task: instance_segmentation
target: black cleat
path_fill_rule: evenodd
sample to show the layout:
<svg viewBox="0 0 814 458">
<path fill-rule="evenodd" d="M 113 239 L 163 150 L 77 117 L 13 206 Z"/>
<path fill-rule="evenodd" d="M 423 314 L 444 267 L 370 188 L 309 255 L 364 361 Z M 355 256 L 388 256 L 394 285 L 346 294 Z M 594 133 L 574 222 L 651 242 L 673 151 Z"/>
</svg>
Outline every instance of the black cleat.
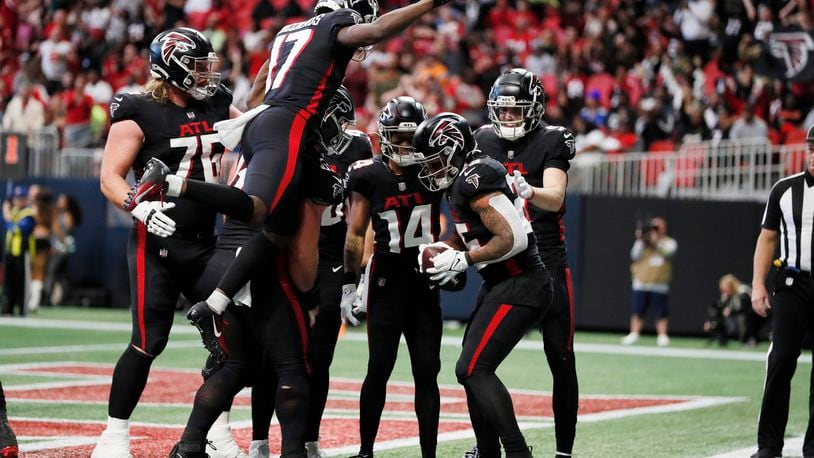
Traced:
<svg viewBox="0 0 814 458">
<path fill-rule="evenodd" d="M 181 441 L 176 443 L 169 455 L 169 458 L 210 458 L 206 451 L 207 442 L 202 442 L 198 443 L 192 442 Z"/>
<path fill-rule="evenodd" d="M 18 444 L 16 436 L 4 415 L 0 422 L 0 458 L 14 458 L 18 457 L 19 450 L 18 449 Z"/>
<path fill-rule="evenodd" d="M 162 195 L 166 189 L 166 184 L 165 179 L 171 172 L 167 165 L 157 158 L 151 158 L 146 164 L 141 177 L 131 188 L 125 201 L 124 208 L 127 211 L 131 211 L 140 203 L 145 201 L 154 200 Z"/>
<path fill-rule="evenodd" d="M 196 327 L 201 335 L 202 341 L 204 346 L 210 353 L 214 367 L 222 364 L 227 358 L 227 354 L 225 350 L 221 345 L 218 338 L 220 337 L 223 330 L 218 330 L 216 323 L 215 313 L 211 310 L 206 302 L 202 301 L 197 303 L 190 308 L 186 315 L 191 324 Z M 206 364 L 209 365 L 209 359 Z"/>
</svg>

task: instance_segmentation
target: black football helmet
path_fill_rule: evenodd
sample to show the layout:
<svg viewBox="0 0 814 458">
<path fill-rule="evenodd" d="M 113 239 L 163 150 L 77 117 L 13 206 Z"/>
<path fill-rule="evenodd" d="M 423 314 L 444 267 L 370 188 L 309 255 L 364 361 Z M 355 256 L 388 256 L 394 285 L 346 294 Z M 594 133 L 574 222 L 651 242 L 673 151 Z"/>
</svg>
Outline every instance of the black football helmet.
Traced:
<svg viewBox="0 0 814 458">
<path fill-rule="evenodd" d="M 445 112 L 425 120 L 418 126 L 413 139 L 413 144 L 417 151 L 423 155 L 421 166 L 418 177 L 422 184 L 430 191 L 438 191 L 448 188 L 460 173 L 469 155 L 477 150 L 477 145 L 469 125 L 465 118 L 457 114 L 449 112 Z"/>
<path fill-rule="evenodd" d="M 354 125 L 356 121 L 354 104 L 350 92 L 341 84 L 333 96 L 327 109 L 321 125 L 320 131 L 323 145 L 329 154 L 340 155 L 348 148 L 351 143 L 353 137 L 345 131 L 348 125 Z"/>
<path fill-rule="evenodd" d="M 412 145 L 407 146 L 393 143 L 393 134 L 404 134 L 404 138 L 408 136 L 411 142 L 418 126 L 426 119 L 426 112 L 422 104 L 409 96 L 400 96 L 389 101 L 380 112 L 377 125 L 377 129 L 380 139 L 381 153 L 396 164 L 404 167 L 414 165 L 423 158 Z"/>
<path fill-rule="evenodd" d="M 179 27 L 162 32 L 154 38 L 150 45 L 150 68 L 151 74 L 154 78 L 166 80 L 174 86 L 188 94 L 197 100 L 202 100 L 215 94 L 220 82 L 220 74 L 214 69 L 219 60 L 208 38 L 200 32 L 194 29 L 185 27 Z"/>
<path fill-rule="evenodd" d="M 359 13 L 367 24 L 376 20 L 378 16 L 379 8 L 378 0 L 319 0 L 314 8 L 315 15 L 324 14 L 341 9 L 347 8 L 352 9 Z"/>
<path fill-rule="evenodd" d="M 490 120 L 498 136 L 505 139 L 515 141 L 538 126 L 545 111 L 545 95 L 541 81 L 534 73 L 522 68 L 514 68 L 500 75 L 491 88 L 487 104 Z M 511 113 L 512 119 L 500 120 L 501 111 Z"/>
</svg>

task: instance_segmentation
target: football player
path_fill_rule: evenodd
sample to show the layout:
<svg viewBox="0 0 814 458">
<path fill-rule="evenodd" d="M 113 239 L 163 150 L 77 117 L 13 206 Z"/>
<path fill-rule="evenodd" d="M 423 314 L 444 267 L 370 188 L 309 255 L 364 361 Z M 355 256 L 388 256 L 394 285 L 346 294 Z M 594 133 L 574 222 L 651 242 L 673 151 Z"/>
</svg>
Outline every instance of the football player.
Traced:
<svg viewBox="0 0 814 458">
<path fill-rule="evenodd" d="M 175 28 L 160 33 L 150 44 L 150 64 L 152 79 L 148 82 L 145 93 L 116 95 L 110 103 L 111 128 L 104 150 L 100 178 L 102 192 L 111 203 L 130 213 L 134 220 L 128 247 L 133 330 L 130 344 L 119 359 L 113 373 L 108 409 L 108 424 L 93 452 L 94 457 L 130 457 L 129 436 L 129 418 L 144 389 L 152 362 L 166 347 L 179 293 L 195 301 L 210 293 L 202 289 L 199 280 L 212 253 L 215 241 L 215 210 L 195 202 L 170 199 L 166 202 L 147 200 L 153 193 L 138 186 L 132 191 L 125 178 L 131 167 L 139 178 L 142 174 L 153 174 L 159 165 L 148 167 L 150 158 L 159 158 L 170 167 L 161 173 L 215 183 L 218 177 L 223 146 L 219 142 L 212 126 L 218 121 L 241 114 L 231 105 L 232 95 L 221 83 L 215 67 L 218 60 L 208 39 L 198 31 L 187 28 Z M 146 189 L 152 187 L 149 181 L 142 184 Z"/>
<path fill-rule="evenodd" d="M 532 457 L 531 453 L 519 428 L 514 413 L 511 396 L 494 371 L 529 329 L 538 324 L 549 308 L 552 297 L 551 278 L 540 258 L 532 228 L 523 211 L 522 201 L 509 185 L 511 179 L 503 165 L 479 151 L 467 121 L 455 113 L 442 113 L 423 122 L 415 133 L 414 146 L 424 157 L 418 177 L 429 190 L 445 190 L 458 235 L 448 243 L 455 248 L 440 252 L 432 258 L 433 266 L 426 269 L 432 280 L 442 283 L 449 281 L 472 265 L 477 268 L 484 281 L 476 306 L 467 325 L 461 354 L 456 365 L 456 378 L 465 388 L 471 421 L 482 456 L 499 457 L 501 441 L 507 457 Z"/>
<path fill-rule="evenodd" d="M 286 245 L 297 224 L 296 210 L 303 149 L 315 128 L 312 121 L 323 119 L 328 103 L 342 81 L 348 63 L 359 49 L 379 42 L 399 33 L 424 14 L 450 0 L 425 0 L 397 9 L 377 18 L 378 4 L 376 0 L 321 0 L 315 8 L 316 16 L 306 21 L 285 26 L 277 34 L 272 44 L 270 57 L 257 79 L 252 93 L 264 92 L 264 108 L 255 112 L 242 133 L 241 142 L 244 154 L 252 157 L 246 176 L 245 193 L 224 193 L 219 188 L 202 183 L 187 183 L 183 179 L 170 177 L 168 195 L 184 195 L 210 203 L 226 214 L 264 225 L 264 233 L 253 238 L 242 251 L 216 289 L 205 302 L 194 305 L 188 316 L 201 329 L 204 339 L 214 341 L 210 317 L 212 313 L 220 314 L 228 305 L 234 295 L 246 282 L 253 269 L 271 253 Z"/>
<path fill-rule="evenodd" d="M 368 370 L 360 393 L 360 426 L 361 444 L 358 457 L 373 457 L 373 448 L 386 398 L 386 385 L 396 361 L 400 337 L 404 336 L 409 350 L 415 389 L 415 408 L 418 421 L 422 457 L 434 457 L 437 439 L 440 400 L 437 376 L 440 370 L 440 346 L 442 331 L 442 318 L 438 289 L 415 268 L 419 245 L 437 242 L 440 230 L 440 204 L 443 193 L 439 190 L 429 191 L 422 186 L 417 177 L 416 153 L 412 146 L 412 138 L 416 128 L 426 117 L 424 107 L 413 98 L 402 96 L 387 102 L 377 121 L 383 157 L 357 162 L 351 166 L 347 179 L 350 207 L 345 250 L 341 307 L 343 319 L 353 324 L 358 324 L 353 304 L 357 302 L 357 292 L 366 230 L 372 219 L 375 243 L 372 259 L 368 261 L 365 280 L 366 290 L 362 309 L 367 312 L 369 349 Z"/>
<path fill-rule="evenodd" d="M 215 356 L 210 373 L 196 395 L 194 406 L 180 441 L 173 450 L 173 458 L 202 456 L 206 451 L 207 432 L 221 411 L 228 410 L 234 396 L 245 386 L 253 386 L 253 438 L 250 453 L 268 456 L 268 431 L 272 410 L 277 412 L 283 439 L 283 456 L 301 456 L 304 452 L 303 440 L 309 403 L 307 382 L 309 362 L 308 312 L 318 301 L 313 287 L 317 270 L 317 253 L 313 248 L 321 236 L 319 225 L 331 208 L 341 208 L 338 204 L 328 208 L 320 191 L 328 187 L 326 194 L 333 196 L 334 180 L 322 181 L 326 171 L 307 161 L 302 172 L 309 186 L 299 214 L 300 226 L 286 252 L 269 258 L 270 262 L 261 264 L 253 275 L 253 280 L 236 296 L 240 299 L 221 316 L 213 317 L 219 345 L 211 349 Z M 243 245 L 259 232 L 261 228 L 229 217 L 218 239 L 213 256 L 203 275 L 213 289 Z M 329 150 L 343 144 L 347 134 L 341 121 L 353 116 L 353 106 L 345 89 L 341 88 L 332 99 L 322 124 L 321 133 L 322 144 L 312 146 Z M 361 146 L 355 138 L 337 150 L 349 155 L 344 160 L 352 159 L 353 154 L 370 155 L 370 147 L 365 136 Z M 231 184 L 237 190 L 244 186 L 247 167 L 246 158 L 241 157 Z M 340 284 L 337 288 L 336 311 L 338 321 L 338 297 Z M 262 369 L 274 374 L 258 374 Z M 331 170 L 329 178 L 336 176 Z"/>
<path fill-rule="evenodd" d="M 545 94 L 539 78 L 524 68 L 516 68 L 503 73 L 493 84 L 487 104 L 491 123 L 475 131 L 475 140 L 482 151 L 503 164 L 514 179 L 515 192 L 526 201 L 525 209 L 531 220 L 541 257 L 552 277 L 554 295 L 551 307 L 541 323 L 545 352 L 553 381 L 553 402 L 557 456 L 571 456 L 574 441 L 578 403 L 578 385 L 573 348 L 574 318 L 571 277 L 567 262 L 563 217 L 565 213 L 564 201 L 567 184 L 567 172 L 575 152 L 573 134 L 564 127 L 549 125 L 542 121 L 545 108 Z"/>
<path fill-rule="evenodd" d="M 340 304 L 343 274 L 342 269 L 343 251 L 347 226 L 344 216 L 344 205 L 340 203 L 326 208 L 322 214 L 319 241 L 319 263 L 317 275 L 317 284 L 319 292 L 319 306 L 310 331 L 309 356 L 311 366 L 310 389 L 311 396 L 305 440 L 309 458 L 322 456 L 318 444 L 320 423 L 327 399 L 329 386 L 329 371 L 341 325 Z M 325 116 L 320 130 L 327 163 L 335 173 L 344 177 L 350 165 L 359 160 L 372 158 L 371 144 L 366 134 L 349 128 L 355 124 L 355 107 L 350 94 L 344 86 L 339 87 Z"/>
</svg>

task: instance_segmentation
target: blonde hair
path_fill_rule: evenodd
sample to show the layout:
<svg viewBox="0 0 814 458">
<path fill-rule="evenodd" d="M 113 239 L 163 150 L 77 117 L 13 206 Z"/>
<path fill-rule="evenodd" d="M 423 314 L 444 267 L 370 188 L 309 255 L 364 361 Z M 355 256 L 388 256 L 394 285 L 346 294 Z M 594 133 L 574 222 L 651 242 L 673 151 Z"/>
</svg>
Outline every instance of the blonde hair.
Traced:
<svg viewBox="0 0 814 458">
<path fill-rule="evenodd" d="M 171 85 L 168 81 L 161 79 L 153 78 L 148 81 L 145 86 L 145 93 L 150 97 L 162 104 L 170 103 L 170 93 L 172 89 Z"/>
<path fill-rule="evenodd" d="M 723 275 L 719 281 L 719 285 L 728 284 L 732 286 L 732 291 L 736 293 L 740 290 L 742 286 L 742 282 L 738 278 L 732 274 Z"/>
</svg>

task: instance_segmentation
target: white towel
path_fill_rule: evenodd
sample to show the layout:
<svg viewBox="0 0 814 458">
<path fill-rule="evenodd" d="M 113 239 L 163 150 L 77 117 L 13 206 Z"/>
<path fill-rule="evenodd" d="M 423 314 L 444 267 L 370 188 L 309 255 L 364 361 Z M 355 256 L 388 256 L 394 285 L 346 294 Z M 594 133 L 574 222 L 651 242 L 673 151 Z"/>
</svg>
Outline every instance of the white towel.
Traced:
<svg viewBox="0 0 814 458">
<path fill-rule="evenodd" d="M 219 138 L 221 144 L 229 150 L 234 150 L 240 143 L 243 133 L 246 124 L 260 113 L 268 108 L 269 105 L 262 104 L 246 112 L 236 118 L 216 122 L 214 126 Z"/>
</svg>

